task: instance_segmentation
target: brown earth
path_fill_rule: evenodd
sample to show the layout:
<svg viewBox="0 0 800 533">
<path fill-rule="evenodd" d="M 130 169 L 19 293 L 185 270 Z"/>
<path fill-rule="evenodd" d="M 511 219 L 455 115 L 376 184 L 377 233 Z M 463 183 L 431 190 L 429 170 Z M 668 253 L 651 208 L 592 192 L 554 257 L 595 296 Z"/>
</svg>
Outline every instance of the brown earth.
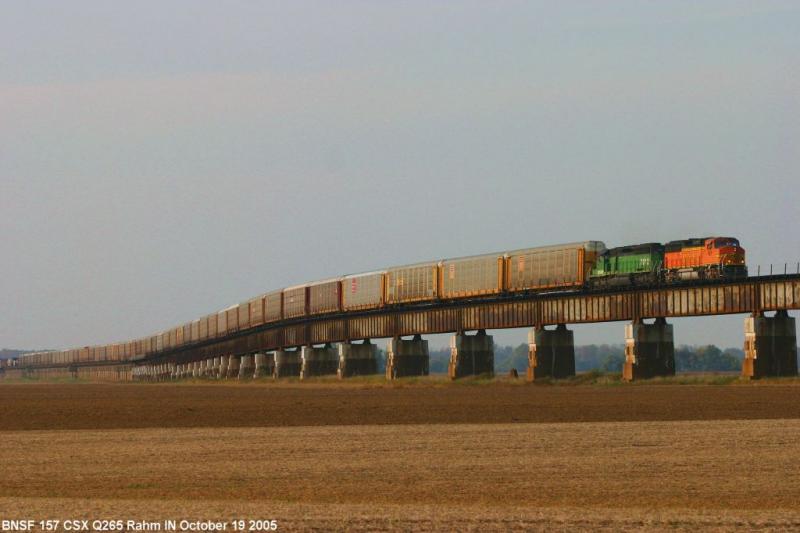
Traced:
<svg viewBox="0 0 800 533">
<path fill-rule="evenodd" d="M 0 430 L 53 429 L 101 429 L 167 427 L 270 427 L 371 424 L 513 423 L 692 420 L 800 418 L 800 385 L 726 385 L 541 386 L 494 383 L 483 384 L 380 386 L 321 382 L 309 383 L 227 385 L 219 384 L 36 384 L 0 385 Z"/>
<path fill-rule="evenodd" d="M 800 420 L 747 421 L 607 422 L 552 424 L 482 424 L 99 430 L 27 431 L 2 433 L 6 462 L 0 482 L 0 515 L 7 518 L 174 519 L 277 519 L 282 529 L 340 529 L 465 530 L 550 528 L 554 527 L 624 529 L 768 527 L 786 529 L 800 527 L 800 513 L 795 506 L 800 495 Z"/>
<path fill-rule="evenodd" d="M 516 530 L 573 529 L 594 530 L 799 529 L 800 525 L 800 388 L 795 385 L 728 385 L 536 386 L 498 383 L 442 385 L 375 386 L 367 384 L 321 382 L 241 385 L 75 384 L 0 384 L 0 519 L 277 519 L 281 530 Z"/>
</svg>

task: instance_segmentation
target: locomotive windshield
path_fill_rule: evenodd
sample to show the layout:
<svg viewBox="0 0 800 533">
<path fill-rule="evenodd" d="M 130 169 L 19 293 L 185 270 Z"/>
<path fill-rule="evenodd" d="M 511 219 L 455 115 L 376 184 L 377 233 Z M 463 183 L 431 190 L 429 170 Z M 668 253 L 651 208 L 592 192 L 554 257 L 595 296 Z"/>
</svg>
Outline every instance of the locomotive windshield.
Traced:
<svg viewBox="0 0 800 533">
<path fill-rule="evenodd" d="M 737 239 L 721 238 L 716 240 L 715 245 L 716 248 L 729 247 L 739 247 L 739 243 Z"/>
</svg>

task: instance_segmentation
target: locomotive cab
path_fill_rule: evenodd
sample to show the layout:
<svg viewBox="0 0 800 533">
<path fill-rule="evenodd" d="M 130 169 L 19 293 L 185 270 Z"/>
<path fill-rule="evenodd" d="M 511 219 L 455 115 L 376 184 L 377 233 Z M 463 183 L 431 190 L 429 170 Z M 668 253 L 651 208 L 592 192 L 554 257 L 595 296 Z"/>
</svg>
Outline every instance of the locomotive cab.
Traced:
<svg viewBox="0 0 800 533">
<path fill-rule="evenodd" d="M 745 262 L 745 251 L 740 245 L 739 241 L 735 238 L 723 237 L 719 237 L 706 240 L 706 249 L 709 257 L 709 261 L 716 261 L 720 272 L 720 277 L 747 277 L 747 270 Z"/>
</svg>

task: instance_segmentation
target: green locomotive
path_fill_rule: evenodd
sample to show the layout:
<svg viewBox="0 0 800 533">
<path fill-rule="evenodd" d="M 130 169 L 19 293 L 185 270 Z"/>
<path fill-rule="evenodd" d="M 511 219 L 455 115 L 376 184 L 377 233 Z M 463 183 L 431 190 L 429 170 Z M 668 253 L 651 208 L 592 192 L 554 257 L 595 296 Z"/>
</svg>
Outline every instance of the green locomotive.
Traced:
<svg viewBox="0 0 800 533">
<path fill-rule="evenodd" d="M 645 243 L 636 245 L 612 248 L 599 255 L 589 275 L 589 284 L 594 287 L 602 287 L 624 285 L 644 285 L 658 282 L 664 260 L 664 246 L 659 243 Z"/>
</svg>

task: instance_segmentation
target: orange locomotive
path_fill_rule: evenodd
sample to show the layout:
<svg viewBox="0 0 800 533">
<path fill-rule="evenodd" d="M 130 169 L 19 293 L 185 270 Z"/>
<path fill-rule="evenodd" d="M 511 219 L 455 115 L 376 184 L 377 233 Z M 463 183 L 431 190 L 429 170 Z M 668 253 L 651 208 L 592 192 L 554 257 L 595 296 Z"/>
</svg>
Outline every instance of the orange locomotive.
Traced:
<svg viewBox="0 0 800 533">
<path fill-rule="evenodd" d="M 668 242 L 665 246 L 663 268 L 666 282 L 684 279 L 708 279 L 746 277 L 748 272 L 745 263 L 745 251 L 740 245 L 738 239 L 727 237 L 711 237 L 707 238 L 695 238 Z"/>
</svg>

